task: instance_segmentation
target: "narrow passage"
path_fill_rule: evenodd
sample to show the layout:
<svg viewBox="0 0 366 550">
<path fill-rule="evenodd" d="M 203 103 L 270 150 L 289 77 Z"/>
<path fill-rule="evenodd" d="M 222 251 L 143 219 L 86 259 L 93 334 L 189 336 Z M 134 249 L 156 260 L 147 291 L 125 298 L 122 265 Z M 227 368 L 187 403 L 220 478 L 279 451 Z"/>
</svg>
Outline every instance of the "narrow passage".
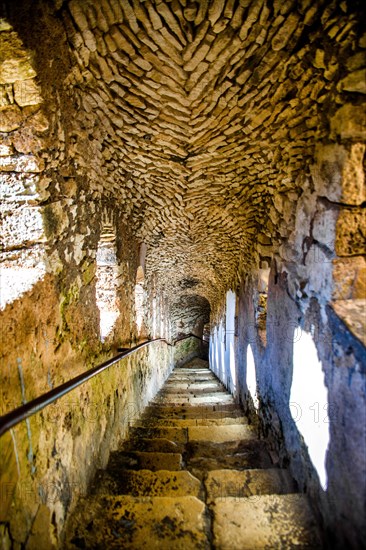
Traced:
<svg viewBox="0 0 366 550">
<path fill-rule="evenodd" d="M 162 389 L 130 431 L 130 437 L 119 451 L 112 452 L 107 469 L 98 472 L 90 494 L 82 499 L 68 526 L 66 547 L 70 549 L 81 548 L 158 549 L 175 550 L 204 549 L 233 550 L 322 548 L 320 533 L 306 496 L 297 492 L 294 481 L 286 470 L 275 467 L 265 441 L 258 438 L 255 428 L 249 424 L 241 409 L 208 367 L 208 363 L 195 358 L 185 366 L 174 370 Z"/>
</svg>

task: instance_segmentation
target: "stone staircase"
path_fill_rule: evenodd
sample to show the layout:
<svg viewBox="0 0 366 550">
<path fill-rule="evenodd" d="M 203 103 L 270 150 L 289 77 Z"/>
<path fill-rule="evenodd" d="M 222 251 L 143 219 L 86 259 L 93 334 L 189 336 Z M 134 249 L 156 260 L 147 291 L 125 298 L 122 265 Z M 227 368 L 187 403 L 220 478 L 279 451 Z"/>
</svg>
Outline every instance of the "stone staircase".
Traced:
<svg viewBox="0 0 366 550">
<path fill-rule="evenodd" d="M 260 440 L 229 393 L 209 369 L 206 362 L 196 359 L 184 367 L 175 369 L 160 392 L 131 430 L 129 439 L 119 451 L 112 453 L 107 469 L 98 472 L 90 495 L 81 499 L 68 525 L 65 548 L 106 549 L 155 549 L 178 550 L 214 549 L 221 550 L 286 549 L 315 549 L 322 548 L 319 530 L 306 496 L 296 492 L 295 484 L 287 471 L 274 467 L 264 441 Z"/>
</svg>

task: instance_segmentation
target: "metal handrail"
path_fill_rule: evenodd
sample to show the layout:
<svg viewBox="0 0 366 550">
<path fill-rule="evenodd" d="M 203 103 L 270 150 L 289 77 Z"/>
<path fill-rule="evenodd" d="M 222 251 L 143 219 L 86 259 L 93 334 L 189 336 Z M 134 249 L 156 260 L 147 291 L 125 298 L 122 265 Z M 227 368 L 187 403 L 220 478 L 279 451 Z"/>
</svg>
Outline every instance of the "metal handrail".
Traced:
<svg viewBox="0 0 366 550">
<path fill-rule="evenodd" d="M 172 343 L 168 342 L 165 338 L 158 338 L 144 342 L 130 349 L 123 351 L 100 365 L 94 367 L 49 391 L 42 395 L 14 409 L 4 415 L 0 416 L 0 437 L 6 432 L 24 420 L 35 414 L 87 381 L 105 370 L 122 359 L 143 348 L 155 342 L 164 342 L 170 346 L 174 346 L 177 342 L 191 337 L 195 337 L 204 341 L 203 339 L 192 334 L 188 334 Z"/>
<path fill-rule="evenodd" d="M 203 343 L 208 344 L 209 344 L 209 341 L 205 340 L 202 338 L 192 333 L 188 333 L 190 334 L 185 335 L 174 340 L 173 345 L 174 345 L 179 342 L 188 338 L 193 337 L 197 339 L 202 341 Z"/>
<path fill-rule="evenodd" d="M 0 436 L 19 423 L 40 411 L 44 408 L 82 384 L 105 370 L 122 359 L 130 355 L 136 351 L 154 342 L 163 341 L 169 345 L 172 345 L 163 338 L 159 338 L 142 343 L 130 349 L 120 353 L 98 366 L 92 368 L 38 397 L 0 417 Z"/>
</svg>

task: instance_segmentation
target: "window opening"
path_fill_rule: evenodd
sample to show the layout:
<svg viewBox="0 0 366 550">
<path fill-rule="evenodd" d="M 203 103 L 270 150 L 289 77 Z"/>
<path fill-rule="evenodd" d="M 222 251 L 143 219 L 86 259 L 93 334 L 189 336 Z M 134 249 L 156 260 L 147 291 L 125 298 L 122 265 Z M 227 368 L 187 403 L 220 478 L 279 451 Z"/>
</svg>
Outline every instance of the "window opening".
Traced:
<svg viewBox="0 0 366 550">
<path fill-rule="evenodd" d="M 97 265 L 96 276 L 96 302 L 100 312 L 100 336 L 102 343 L 110 336 L 117 320 L 120 314 L 118 304 L 117 291 L 119 284 L 119 272 L 116 251 L 116 237 L 114 229 L 111 224 L 105 224 L 103 228 L 97 250 L 96 261 Z"/>
</svg>

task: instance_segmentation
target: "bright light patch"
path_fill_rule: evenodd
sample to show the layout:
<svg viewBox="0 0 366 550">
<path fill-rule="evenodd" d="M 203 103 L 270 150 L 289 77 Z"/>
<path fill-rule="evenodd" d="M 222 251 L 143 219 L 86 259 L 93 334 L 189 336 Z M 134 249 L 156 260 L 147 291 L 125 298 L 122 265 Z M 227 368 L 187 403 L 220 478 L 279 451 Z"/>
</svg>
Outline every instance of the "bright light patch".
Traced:
<svg viewBox="0 0 366 550">
<path fill-rule="evenodd" d="M 100 338 L 103 343 L 111 334 L 115 325 L 116 321 L 120 314 L 117 301 L 118 275 L 118 267 L 115 246 L 115 237 L 112 229 L 108 228 L 109 230 L 105 229 L 97 249 L 96 262 L 97 266 L 96 275 L 96 303 L 100 312 Z"/>
<path fill-rule="evenodd" d="M 324 376 L 321 363 L 318 359 L 315 345 L 311 334 L 302 331 L 301 337 L 294 342 L 293 376 L 290 399 L 290 411 L 298 429 L 304 438 L 312 462 L 318 474 L 323 490 L 327 489 L 327 475 L 325 461 L 329 441 L 328 392 L 324 382 Z"/>
<path fill-rule="evenodd" d="M 0 309 L 4 309 L 7 304 L 12 302 L 28 291 L 40 280 L 44 277 L 46 271 L 44 263 L 40 262 L 37 267 L 32 268 L 12 267 L 0 267 Z"/>
<path fill-rule="evenodd" d="M 217 374 L 218 374 L 218 344 L 217 327 L 215 327 L 212 335 L 210 339 L 210 366 L 211 370 Z"/>
<path fill-rule="evenodd" d="M 144 274 L 143 270 L 141 266 L 139 266 L 137 272 L 136 278 L 135 293 L 135 302 L 136 324 L 139 333 L 142 327 L 144 314 Z"/>
<path fill-rule="evenodd" d="M 256 374 L 254 357 L 252 351 L 251 347 L 252 346 L 248 345 L 247 352 L 247 362 L 246 377 L 246 381 L 247 387 L 252 398 L 255 409 L 258 410 L 259 404 L 257 393 L 257 389 Z"/>
<path fill-rule="evenodd" d="M 41 209 L 36 205 L 39 198 L 36 188 L 39 176 L 19 173 L 1 173 L 0 184 L 0 211 L 2 246 L 0 254 L 0 309 L 4 309 L 6 305 L 14 301 L 30 290 L 39 281 L 43 279 L 46 273 L 46 267 L 44 261 L 44 245 L 45 239 Z M 31 170 L 33 160 L 32 156 L 27 156 L 27 162 L 23 166 L 24 170 Z M 12 157 L 6 157 L 11 161 Z"/>
<path fill-rule="evenodd" d="M 230 381 L 230 389 L 234 394 L 236 390 L 236 373 L 234 344 L 235 340 L 235 318 L 236 300 L 236 296 L 233 291 L 229 290 L 226 295 L 226 343 L 225 366 L 225 373 Z"/>
<path fill-rule="evenodd" d="M 113 329 L 117 319 L 119 316 L 119 312 L 106 311 L 100 310 L 100 337 L 102 342 L 104 342 L 106 338 L 110 335 Z"/>
</svg>

